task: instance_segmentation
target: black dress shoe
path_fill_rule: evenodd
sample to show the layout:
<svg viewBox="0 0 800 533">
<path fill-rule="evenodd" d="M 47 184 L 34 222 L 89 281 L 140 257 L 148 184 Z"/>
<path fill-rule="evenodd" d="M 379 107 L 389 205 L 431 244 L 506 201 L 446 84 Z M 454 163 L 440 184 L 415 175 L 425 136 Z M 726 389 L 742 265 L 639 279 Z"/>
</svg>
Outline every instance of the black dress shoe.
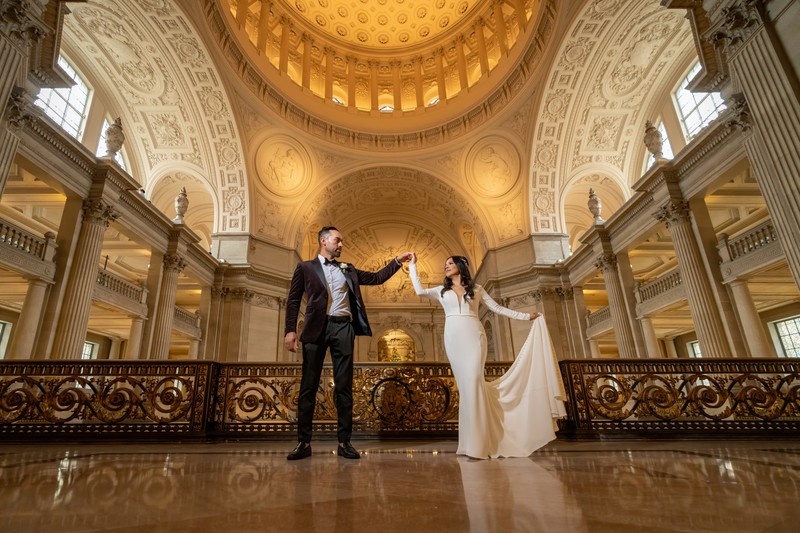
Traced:
<svg viewBox="0 0 800 533">
<path fill-rule="evenodd" d="M 360 459 L 360 455 L 358 451 L 352 446 L 350 442 L 341 443 L 337 448 L 337 453 L 338 455 L 348 459 Z"/>
<path fill-rule="evenodd" d="M 310 443 L 298 442 L 297 446 L 287 455 L 287 460 L 297 460 L 312 456 L 312 451 Z"/>
</svg>

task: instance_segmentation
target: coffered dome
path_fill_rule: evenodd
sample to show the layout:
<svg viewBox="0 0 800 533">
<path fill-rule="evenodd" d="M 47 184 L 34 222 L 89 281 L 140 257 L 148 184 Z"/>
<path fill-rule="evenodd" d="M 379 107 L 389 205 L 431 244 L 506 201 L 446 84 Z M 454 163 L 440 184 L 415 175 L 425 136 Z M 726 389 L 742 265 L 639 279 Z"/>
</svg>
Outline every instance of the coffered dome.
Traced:
<svg viewBox="0 0 800 533">
<path fill-rule="evenodd" d="M 425 126 L 421 117 L 428 113 L 435 115 L 435 125 L 447 120 L 449 115 L 464 114 L 504 82 L 509 72 L 517 66 L 530 41 L 543 4 L 540 0 L 504 0 L 487 2 L 475 0 L 350 0 L 344 3 L 325 0 L 216 0 L 239 51 L 263 76 L 268 90 L 276 90 L 309 115 L 324 117 L 326 121 L 350 127 L 353 115 L 369 113 L 380 119 L 371 123 L 372 129 L 397 128 L 396 119 L 410 116 L 415 123 Z"/>
</svg>

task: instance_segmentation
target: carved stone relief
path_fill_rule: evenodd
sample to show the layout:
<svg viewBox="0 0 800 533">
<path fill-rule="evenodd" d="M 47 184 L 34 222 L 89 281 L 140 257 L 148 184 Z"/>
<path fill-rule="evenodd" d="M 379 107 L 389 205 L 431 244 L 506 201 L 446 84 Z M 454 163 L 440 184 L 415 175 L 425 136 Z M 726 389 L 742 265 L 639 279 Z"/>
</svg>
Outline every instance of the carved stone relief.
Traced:
<svg viewBox="0 0 800 533">
<path fill-rule="evenodd" d="M 285 136 L 275 136 L 267 139 L 260 145 L 257 151 L 255 164 L 261 184 L 270 192 L 280 197 L 291 197 L 302 193 L 311 181 L 311 165 L 310 158 L 306 150 L 298 143 L 289 137 Z"/>
<path fill-rule="evenodd" d="M 479 141 L 471 149 L 466 158 L 465 173 L 468 183 L 474 192 L 481 196 L 492 198 L 500 197 L 509 191 L 516 184 L 519 177 L 520 159 L 516 150 L 510 142 L 501 137 L 493 136 Z"/>
</svg>

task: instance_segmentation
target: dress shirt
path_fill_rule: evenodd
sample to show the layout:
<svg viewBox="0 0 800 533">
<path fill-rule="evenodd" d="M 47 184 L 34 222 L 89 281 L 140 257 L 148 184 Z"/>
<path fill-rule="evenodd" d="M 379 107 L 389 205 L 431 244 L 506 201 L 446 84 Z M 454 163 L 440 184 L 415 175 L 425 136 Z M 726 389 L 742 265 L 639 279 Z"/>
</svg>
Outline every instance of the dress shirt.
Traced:
<svg viewBox="0 0 800 533">
<path fill-rule="evenodd" d="M 329 296 L 329 306 L 327 312 L 328 316 L 352 316 L 349 304 L 349 288 L 344 274 L 340 268 L 338 262 L 334 264 L 326 264 L 326 258 L 321 255 L 317 255 L 325 274 Z"/>
</svg>

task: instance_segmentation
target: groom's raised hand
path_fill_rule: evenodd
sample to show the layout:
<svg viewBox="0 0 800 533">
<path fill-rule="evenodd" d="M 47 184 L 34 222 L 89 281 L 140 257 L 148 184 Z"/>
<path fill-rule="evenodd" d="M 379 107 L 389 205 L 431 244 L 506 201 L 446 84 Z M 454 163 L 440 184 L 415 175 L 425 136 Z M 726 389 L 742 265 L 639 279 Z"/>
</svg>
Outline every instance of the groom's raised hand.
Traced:
<svg viewBox="0 0 800 533">
<path fill-rule="evenodd" d="M 401 263 L 404 262 L 410 261 L 412 257 L 414 254 L 411 252 L 405 252 L 397 256 L 397 261 Z"/>
</svg>

